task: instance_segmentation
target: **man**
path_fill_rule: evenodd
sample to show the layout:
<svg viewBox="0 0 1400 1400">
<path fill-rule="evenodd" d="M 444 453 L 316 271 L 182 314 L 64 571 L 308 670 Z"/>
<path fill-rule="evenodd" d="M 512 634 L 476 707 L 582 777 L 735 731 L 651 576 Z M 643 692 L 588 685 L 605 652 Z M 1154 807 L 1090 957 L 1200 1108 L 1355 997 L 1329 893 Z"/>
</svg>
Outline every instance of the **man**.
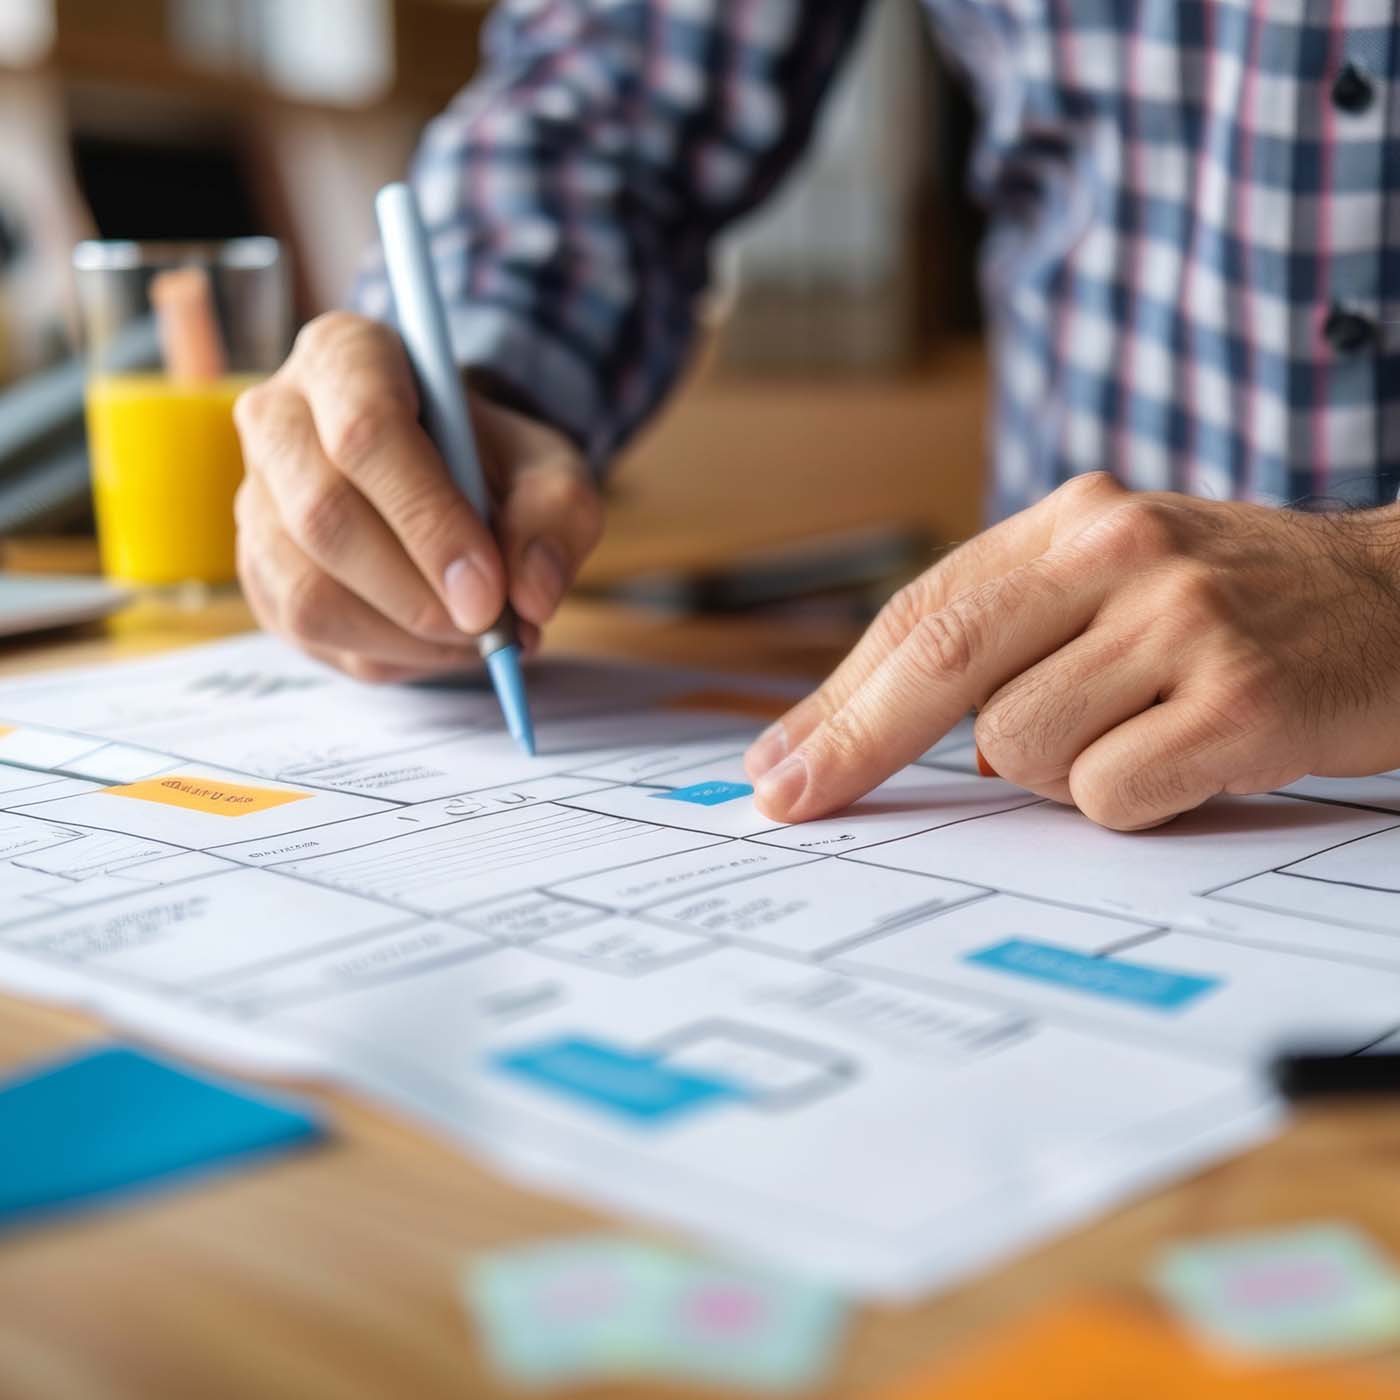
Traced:
<svg viewBox="0 0 1400 1400">
<path fill-rule="evenodd" d="M 834 675 L 756 743 L 747 758 L 761 808 L 776 820 L 805 820 L 844 806 L 916 756 L 974 706 L 980 750 L 1004 777 L 1121 830 L 1156 825 L 1220 792 L 1264 791 L 1309 773 L 1352 776 L 1400 765 L 1400 432 L 1400 35 L 1388 0 L 925 0 L 933 24 L 975 88 L 985 118 L 977 181 L 993 215 L 984 273 L 997 375 L 996 524 L 896 596 Z M 462 665 L 507 595 L 535 638 L 600 532 L 595 474 L 657 405 L 683 365 L 715 233 L 765 196 L 799 155 L 832 72 L 856 33 L 865 0 L 506 0 L 493 16 L 485 71 L 427 131 L 416 168 L 458 350 L 504 501 L 499 551 L 452 489 L 415 420 L 414 388 L 395 338 L 372 323 L 338 313 L 309 326 L 282 371 L 238 406 L 250 473 L 240 501 L 242 576 L 261 621 L 357 676 L 382 680 Z M 1304 513 L 1283 503 L 1359 490 L 1364 510 Z M 383 290 L 369 285 L 365 310 L 382 313 Z"/>
</svg>

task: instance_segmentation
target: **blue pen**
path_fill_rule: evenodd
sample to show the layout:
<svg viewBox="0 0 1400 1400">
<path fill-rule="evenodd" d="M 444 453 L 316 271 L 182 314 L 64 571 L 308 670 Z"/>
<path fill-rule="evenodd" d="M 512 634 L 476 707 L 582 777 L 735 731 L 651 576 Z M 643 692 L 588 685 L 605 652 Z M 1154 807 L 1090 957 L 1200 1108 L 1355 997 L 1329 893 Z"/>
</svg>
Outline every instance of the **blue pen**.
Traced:
<svg viewBox="0 0 1400 1400">
<path fill-rule="evenodd" d="M 435 278 L 427 240 L 415 195 L 405 183 L 393 183 L 382 188 L 375 199 L 378 225 L 400 333 L 420 387 L 423 424 L 444 459 L 453 480 L 489 529 L 491 521 L 491 502 L 470 421 L 460 373 L 452 354 L 445 313 Z M 477 639 L 509 731 L 528 755 L 535 752 L 533 728 L 524 683 L 514 617 L 508 605 L 496 622 Z"/>
</svg>

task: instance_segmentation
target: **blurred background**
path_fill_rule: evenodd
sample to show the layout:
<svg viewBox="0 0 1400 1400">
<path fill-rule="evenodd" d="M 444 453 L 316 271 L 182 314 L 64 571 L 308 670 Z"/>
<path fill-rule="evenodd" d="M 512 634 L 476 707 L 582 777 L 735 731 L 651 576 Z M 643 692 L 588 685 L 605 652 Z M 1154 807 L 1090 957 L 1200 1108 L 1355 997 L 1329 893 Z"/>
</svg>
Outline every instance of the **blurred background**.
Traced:
<svg viewBox="0 0 1400 1400">
<path fill-rule="evenodd" d="M 975 532 L 980 520 L 985 384 L 975 289 L 976 214 L 964 193 L 971 116 L 962 92 L 943 70 L 911 0 L 875 4 L 859 53 L 828 105 L 817 143 L 800 173 L 722 248 L 704 319 L 709 331 L 688 385 L 614 473 L 609 537 L 583 578 L 583 590 L 673 611 L 776 610 L 798 626 L 856 619 L 943 544 Z M 0 560 L 13 569 L 56 558 L 81 563 L 92 525 L 70 258 L 79 239 L 219 239 L 269 233 L 289 252 L 297 321 L 343 302 L 371 228 L 373 190 L 403 171 L 421 126 L 472 75 L 486 3 L 461 0 L 4 0 L 0 7 L 0 370 Z"/>
</svg>

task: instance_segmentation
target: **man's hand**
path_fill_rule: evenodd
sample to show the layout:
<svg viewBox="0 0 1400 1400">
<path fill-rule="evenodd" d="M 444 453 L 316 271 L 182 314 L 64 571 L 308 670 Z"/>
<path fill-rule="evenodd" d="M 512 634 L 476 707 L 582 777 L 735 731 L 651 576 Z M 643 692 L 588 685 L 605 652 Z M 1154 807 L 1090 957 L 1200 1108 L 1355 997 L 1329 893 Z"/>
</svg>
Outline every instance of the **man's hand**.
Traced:
<svg viewBox="0 0 1400 1400">
<path fill-rule="evenodd" d="M 1034 507 L 965 544 L 897 595 L 830 679 L 756 742 L 746 758 L 760 808 L 774 820 L 801 821 L 841 809 L 922 753 L 974 707 L 977 745 L 998 774 L 1045 797 L 1074 805 L 1105 827 L 1128 830 L 1157 825 L 1221 792 L 1252 793 L 1283 786 L 1304 774 L 1359 775 L 1400 766 L 1400 513 L 1393 509 L 1325 516 L 1162 494 L 1131 496 L 1104 475 L 1076 478 Z"/>
<path fill-rule="evenodd" d="M 508 597 L 521 621 L 522 642 L 531 647 L 601 532 L 602 508 L 583 457 L 562 434 L 478 397 L 471 406 L 478 444 L 497 496 L 499 546 L 450 480 L 443 462 L 419 424 L 416 388 L 398 337 L 383 325 L 346 313 L 330 313 L 307 325 L 278 374 L 242 395 L 234 409 L 248 473 L 237 497 L 239 573 L 250 604 L 262 625 L 359 679 L 386 682 L 462 668 L 478 658 L 471 637 L 492 625 Z"/>
</svg>

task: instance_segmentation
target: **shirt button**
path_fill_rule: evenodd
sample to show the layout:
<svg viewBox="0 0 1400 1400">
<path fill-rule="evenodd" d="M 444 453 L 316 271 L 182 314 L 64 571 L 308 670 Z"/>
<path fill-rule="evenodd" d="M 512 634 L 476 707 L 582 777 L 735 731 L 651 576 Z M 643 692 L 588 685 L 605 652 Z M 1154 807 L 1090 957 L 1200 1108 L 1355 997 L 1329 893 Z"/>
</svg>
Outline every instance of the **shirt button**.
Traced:
<svg viewBox="0 0 1400 1400">
<path fill-rule="evenodd" d="M 1347 61 L 1336 76 L 1332 88 L 1332 100 L 1339 109 L 1354 115 L 1365 112 L 1371 105 L 1375 96 L 1374 84 L 1368 74 L 1353 61 Z"/>
<path fill-rule="evenodd" d="M 1373 321 L 1357 312 L 1349 310 L 1335 303 L 1330 309 L 1323 326 L 1323 334 L 1329 345 L 1339 353 L 1348 354 L 1358 352 L 1371 344 L 1375 337 L 1376 327 Z"/>
</svg>

